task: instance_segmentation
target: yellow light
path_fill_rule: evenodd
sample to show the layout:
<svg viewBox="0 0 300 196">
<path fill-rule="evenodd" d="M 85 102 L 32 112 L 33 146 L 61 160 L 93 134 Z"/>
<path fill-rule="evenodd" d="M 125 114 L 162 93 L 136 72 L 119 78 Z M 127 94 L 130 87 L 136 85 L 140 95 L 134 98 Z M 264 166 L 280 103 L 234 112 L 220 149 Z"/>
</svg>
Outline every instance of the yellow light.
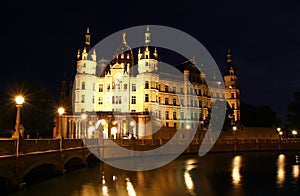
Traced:
<svg viewBox="0 0 300 196">
<path fill-rule="evenodd" d="M 232 127 L 233 131 L 236 131 L 238 129 L 236 128 L 238 127 L 234 126 Z"/>
<path fill-rule="evenodd" d="M 24 102 L 24 97 L 20 95 L 18 95 L 15 99 L 15 100 L 18 105 L 22 105 Z"/>
<path fill-rule="evenodd" d="M 293 135 L 297 135 L 297 131 L 295 130 L 293 130 L 292 133 Z"/>
<path fill-rule="evenodd" d="M 190 129 L 190 125 L 186 125 L 186 129 Z"/>
<path fill-rule="evenodd" d="M 279 128 L 278 126 L 277 131 L 280 132 L 281 130 L 280 126 Z"/>
<path fill-rule="evenodd" d="M 63 107 L 59 107 L 58 110 L 59 115 L 61 115 L 65 113 L 65 109 Z"/>
<path fill-rule="evenodd" d="M 281 131 L 278 133 L 281 135 L 283 135 L 283 132 Z"/>
<path fill-rule="evenodd" d="M 100 121 L 101 125 L 105 125 L 106 124 L 106 120 L 104 119 L 103 119 Z"/>
<path fill-rule="evenodd" d="M 81 117 L 82 120 L 84 120 L 88 117 L 87 116 L 86 114 L 82 114 Z"/>
<path fill-rule="evenodd" d="M 134 124 L 134 121 L 131 121 L 130 123 L 130 127 L 131 125 L 133 128 Z"/>
</svg>

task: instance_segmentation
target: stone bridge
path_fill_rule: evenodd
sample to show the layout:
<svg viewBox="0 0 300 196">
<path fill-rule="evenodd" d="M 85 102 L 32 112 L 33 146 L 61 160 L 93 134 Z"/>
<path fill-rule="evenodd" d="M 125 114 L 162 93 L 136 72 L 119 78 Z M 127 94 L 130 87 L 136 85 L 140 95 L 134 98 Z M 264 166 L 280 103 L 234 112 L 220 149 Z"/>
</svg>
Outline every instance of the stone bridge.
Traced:
<svg viewBox="0 0 300 196">
<path fill-rule="evenodd" d="M 10 139 L 0 139 L 0 194 L 12 189 L 17 189 L 25 183 L 28 183 L 35 179 L 37 174 L 48 175 L 55 175 L 62 174 L 66 170 L 85 165 L 91 160 L 96 159 L 95 155 L 102 158 L 124 158 L 123 154 L 117 154 L 112 146 L 116 144 L 123 147 L 137 151 L 145 151 L 159 147 L 169 141 L 165 139 L 126 140 L 101 140 L 97 139 L 86 139 L 85 142 L 81 139 L 25 139 L 19 141 L 19 151 L 16 153 L 18 141 Z M 300 139 L 281 140 L 275 139 L 262 139 L 246 138 L 242 139 L 230 138 L 225 139 L 219 139 L 210 151 L 215 152 L 253 151 L 296 150 L 300 150 Z M 197 153 L 199 149 L 200 144 L 204 141 L 194 140 L 183 153 Z"/>
</svg>

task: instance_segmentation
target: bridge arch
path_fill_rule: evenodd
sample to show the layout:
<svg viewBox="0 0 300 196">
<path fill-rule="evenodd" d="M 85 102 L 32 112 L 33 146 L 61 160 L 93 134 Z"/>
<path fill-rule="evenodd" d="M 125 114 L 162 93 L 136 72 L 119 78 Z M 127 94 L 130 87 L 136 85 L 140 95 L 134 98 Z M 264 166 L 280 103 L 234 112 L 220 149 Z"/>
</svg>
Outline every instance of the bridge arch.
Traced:
<svg viewBox="0 0 300 196">
<path fill-rule="evenodd" d="M 75 156 L 70 156 L 66 159 L 64 161 L 64 165 L 63 165 L 65 170 L 72 170 L 83 166 L 84 164 L 85 166 L 85 158 L 84 160 L 82 156 L 74 155 Z"/>
</svg>

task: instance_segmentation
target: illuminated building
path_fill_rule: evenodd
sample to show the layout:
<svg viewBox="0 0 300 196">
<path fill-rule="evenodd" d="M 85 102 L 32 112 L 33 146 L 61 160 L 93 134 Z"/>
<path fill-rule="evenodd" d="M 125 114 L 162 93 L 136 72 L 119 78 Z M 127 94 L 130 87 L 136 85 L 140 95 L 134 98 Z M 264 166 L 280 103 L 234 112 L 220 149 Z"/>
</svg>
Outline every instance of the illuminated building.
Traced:
<svg viewBox="0 0 300 196">
<path fill-rule="evenodd" d="M 101 119 L 105 119 L 107 123 L 102 128 L 105 136 L 118 139 L 131 134 L 140 138 L 170 138 L 178 128 L 184 129 L 193 128 L 198 128 L 199 131 L 205 131 L 211 109 L 211 104 L 216 98 L 225 100 L 225 95 L 217 88 L 222 82 L 216 82 L 215 87 L 209 90 L 205 81 L 207 77 L 195 67 L 197 63 L 195 59 L 188 60 L 174 67 L 175 71 L 171 73 L 169 70 L 164 70 L 164 64 L 159 61 L 159 52 L 157 48 L 149 46 L 151 39 L 151 35 L 149 27 L 145 30 L 145 42 L 143 47 L 138 48 L 137 57 L 137 66 L 134 65 L 135 54 L 127 42 L 125 32 L 120 40 L 120 46 L 116 49 L 115 54 L 111 62 L 97 56 L 95 49 L 91 49 L 89 28 L 85 36 L 85 45 L 83 49 L 78 51 L 77 58 L 77 71 L 73 88 L 73 94 L 69 92 L 67 97 L 66 88 L 66 81 L 63 82 L 62 97 L 62 103 L 70 103 L 71 95 L 73 95 L 73 114 L 65 115 L 64 132 L 64 136 L 75 138 L 82 136 L 83 121 L 79 116 L 84 113 L 88 115 L 88 126 L 92 126 L 96 122 Z M 229 104 L 234 110 L 234 120 L 236 123 L 240 121 L 239 106 L 239 90 L 237 84 L 237 72 L 233 67 L 231 61 L 231 55 L 229 50 L 227 57 L 228 68 L 224 74 L 224 78 L 226 90 L 226 96 Z M 152 132 L 158 127 L 163 127 L 156 133 Z M 86 136 L 91 134 L 84 133 Z"/>
</svg>

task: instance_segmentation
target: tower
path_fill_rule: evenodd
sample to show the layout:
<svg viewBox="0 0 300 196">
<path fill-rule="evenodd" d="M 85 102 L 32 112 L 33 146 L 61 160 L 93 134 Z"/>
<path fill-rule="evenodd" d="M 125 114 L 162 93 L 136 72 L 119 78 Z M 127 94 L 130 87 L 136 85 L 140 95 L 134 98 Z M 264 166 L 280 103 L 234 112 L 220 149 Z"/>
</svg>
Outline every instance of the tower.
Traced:
<svg viewBox="0 0 300 196">
<path fill-rule="evenodd" d="M 233 111 L 234 117 L 233 116 L 234 123 L 238 123 L 240 120 L 240 90 L 238 86 L 238 72 L 234 67 L 232 61 L 232 56 L 231 51 L 232 50 L 228 49 L 226 56 L 227 67 L 224 73 L 224 78 L 226 97 L 227 101 L 229 105 Z"/>
<path fill-rule="evenodd" d="M 75 77 L 74 88 L 74 108 L 73 112 L 75 113 L 90 112 L 94 112 L 95 97 L 96 79 L 97 81 L 96 72 L 96 65 L 97 67 L 96 58 L 96 53 L 95 49 L 91 50 L 90 41 L 90 32 L 88 27 L 87 29 L 85 39 L 84 46 L 82 50 L 78 50 L 77 59 L 77 72 Z"/>
</svg>

